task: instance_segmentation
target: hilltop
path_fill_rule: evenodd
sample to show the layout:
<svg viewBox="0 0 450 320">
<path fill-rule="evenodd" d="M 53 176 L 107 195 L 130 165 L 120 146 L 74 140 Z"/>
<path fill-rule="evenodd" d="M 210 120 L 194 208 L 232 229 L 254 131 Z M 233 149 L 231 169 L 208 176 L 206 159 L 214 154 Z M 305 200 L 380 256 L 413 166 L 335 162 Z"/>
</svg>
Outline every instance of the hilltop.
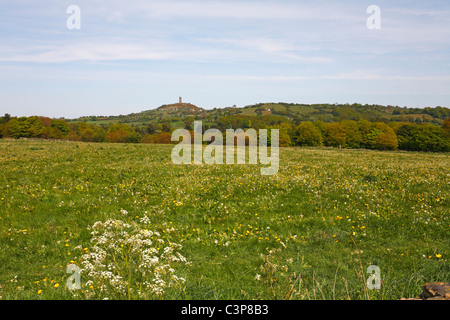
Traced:
<svg viewBox="0 0 450 320">
<path fill-rule="evenodd" d="M 109 116 L 86 116 L 74 119 L 66 119 L 70 122 L 81 122 L 79 121 L 95 124 L 102 124 L 107 125 L 115 123 L 122 123 L 138 125 L 145 125 L 150 123 L 171 121 L 188 117 L 193 117 L 203 115 L 208 112 L 208 111 L 193 104 L 182 102 L 181 97 L 178 103 L 162 105 L 152 109 L 142 111 L 138 113 L 132 113 L 127 115 Z"/>
<path fill-rule="evenodd" d="M 190 103 L 184 103 L 180 102 L 178 103 L 166 105 L 162 105 L 155 110 L 160 111 L 176 112 L 178 111 L 188 113 L 194 113 L 204 111 L 204 109 L 198 107 Z"/>
</svg>

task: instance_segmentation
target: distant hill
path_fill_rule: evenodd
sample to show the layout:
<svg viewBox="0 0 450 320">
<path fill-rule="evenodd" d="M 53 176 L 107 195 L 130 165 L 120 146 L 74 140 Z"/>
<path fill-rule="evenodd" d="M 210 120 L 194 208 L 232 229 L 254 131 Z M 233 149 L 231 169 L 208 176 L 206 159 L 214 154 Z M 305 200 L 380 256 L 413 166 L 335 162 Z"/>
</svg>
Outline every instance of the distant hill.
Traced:
<svg viewBox="0 0 450 320">
<path fill-rule="evenodd" d="M 240 107 L 232 107 L 205 109 L 198 107 L 193 104 L 181 102 L 164 105 L 156 108 L 126 115 L 112 116 L 91 116 L 68 120 L 72 122 L 84 122 L 101 125 L 107 125 L 115 123 L 123 123 L 138 126 L 145 126 L 151 123 L 155 124 L 169 122 L 173 128 L 185 126 L 186 121 L 201 120 L 210 126 L 216 126 L 224 117 L 246 118 L 255 123 L 260 121 L 268 123 L 277 123 L 285 121 L 296 123 L 303 121 L 322 121 L 328 123 L 346 120 L 367 120 L 373 122 L 408 122 L 419 123 L 426 122 L 441 125 L 443 120 L 450 117 L 450 108 L 441 107 L 413 108 L 394 106 L 351 104 L 301 104 L 280 102 L 276 103 L 261 103 Z"/>
</svg>

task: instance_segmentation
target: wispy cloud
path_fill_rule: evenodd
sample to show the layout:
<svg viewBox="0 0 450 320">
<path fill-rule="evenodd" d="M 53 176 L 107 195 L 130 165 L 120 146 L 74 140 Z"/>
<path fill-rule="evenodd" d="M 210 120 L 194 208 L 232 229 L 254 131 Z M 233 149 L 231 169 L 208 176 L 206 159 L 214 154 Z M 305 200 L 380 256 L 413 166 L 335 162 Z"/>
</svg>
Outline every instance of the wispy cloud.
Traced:
<svg viewBox="0 0 450 320">
<path fill-rule="evenodd" d="M 94 43 L 78 43 L 76 44 L 70 44 L 59 46 L 50 46 L 29 48 L 25 51 L 16 51 L 0 48 L 0 52 L 5 52 L 0 57 L 0 61 L 11 62 L 24 62 L 47 63 L 60 63 L 76 61 L 105 61 L 120 60 L 124 58 L 129 59 L 167 59 L 171 57 L 166 53 L 156 52 L 148 52 L 136 46 L 132 45 L 106 44 L 99 45 Z"/>
<path fill-rule="evenodd" d="M 95 62 L 116 61 L 154 61 L 185 60 L 198 61 L 217 54 L 215 50 L 196 50 L 192 48 L 186 48 L 182 51 L 178 50 L 175 46 L 168 44 L 157 44 L 151 43 L 148 45 L 142 44 L 113 42 L 108 40 L 95 41 L 80 41 L 59 45 L 33 46 L 20 48 L 16 47 L 0 46 L 0 61 L 7 62 L 26 62 L 45 63 L 49 64 L 56 63 L 65 63 L 79 61 Z"/>
</svg>

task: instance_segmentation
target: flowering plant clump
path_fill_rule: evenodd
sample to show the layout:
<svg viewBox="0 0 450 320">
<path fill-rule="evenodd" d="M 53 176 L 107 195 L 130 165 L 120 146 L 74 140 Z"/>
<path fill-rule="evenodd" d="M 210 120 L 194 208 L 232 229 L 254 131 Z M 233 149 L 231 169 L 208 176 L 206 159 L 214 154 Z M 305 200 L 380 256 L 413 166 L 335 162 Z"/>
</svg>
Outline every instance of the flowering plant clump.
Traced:
<svg viewBox="0 0 450 320">
<path fill-rule="evenodd" d="M 174 265 L 180 263 L 187 264 L 187 259 L 178 252 L 182 247 L 179 243 L 168 243 L 160 238 L 160 233 L 149 230 L 134 222 L 130 223 L 115 219 L 109 219 L 105 221 L 97 221 L 90 228 L 92 234 L 91 243 L 93 244 L 91 248 L 80 248 L 84 253 L 81 257 L 81 275 L 84 284 L 82 292 L 88 299 L 145 299 L 160 298 L 168 287 L 181 287 L 185 280 L 175 274 Z M 149 223 L 147 217 L 144 221 L 144 226 Z"/>
</svg>

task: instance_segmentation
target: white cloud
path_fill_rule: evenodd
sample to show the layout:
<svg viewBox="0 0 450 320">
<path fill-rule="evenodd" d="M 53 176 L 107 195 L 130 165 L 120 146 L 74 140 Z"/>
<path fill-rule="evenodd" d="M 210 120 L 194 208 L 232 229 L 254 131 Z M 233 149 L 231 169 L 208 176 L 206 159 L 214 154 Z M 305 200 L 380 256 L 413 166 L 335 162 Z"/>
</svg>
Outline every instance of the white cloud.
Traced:
<svg viewBox="0 0 450 320">
<path fill-rule="evenodd" d="M 24 62 L 47 63 L 61 63 L 77 61 L 89 61 L 93 62 L 112 61 L 134 61 L 138 60 L 145 61 L 178 60 L 199 60 L 206 59 L 211 56 L 217 54 L 214 50 L 209 49 L 197 50 L 185 48 L 182 52 L 169 43 L 165 45 L 152 43 L 148 45 L 142 44 L 110 42 L 104 41 L 87 41 L 58 45 L 36 46 L 14 47 L 0 46 L 0 61 L 7 62 Z"/>
</svg>

